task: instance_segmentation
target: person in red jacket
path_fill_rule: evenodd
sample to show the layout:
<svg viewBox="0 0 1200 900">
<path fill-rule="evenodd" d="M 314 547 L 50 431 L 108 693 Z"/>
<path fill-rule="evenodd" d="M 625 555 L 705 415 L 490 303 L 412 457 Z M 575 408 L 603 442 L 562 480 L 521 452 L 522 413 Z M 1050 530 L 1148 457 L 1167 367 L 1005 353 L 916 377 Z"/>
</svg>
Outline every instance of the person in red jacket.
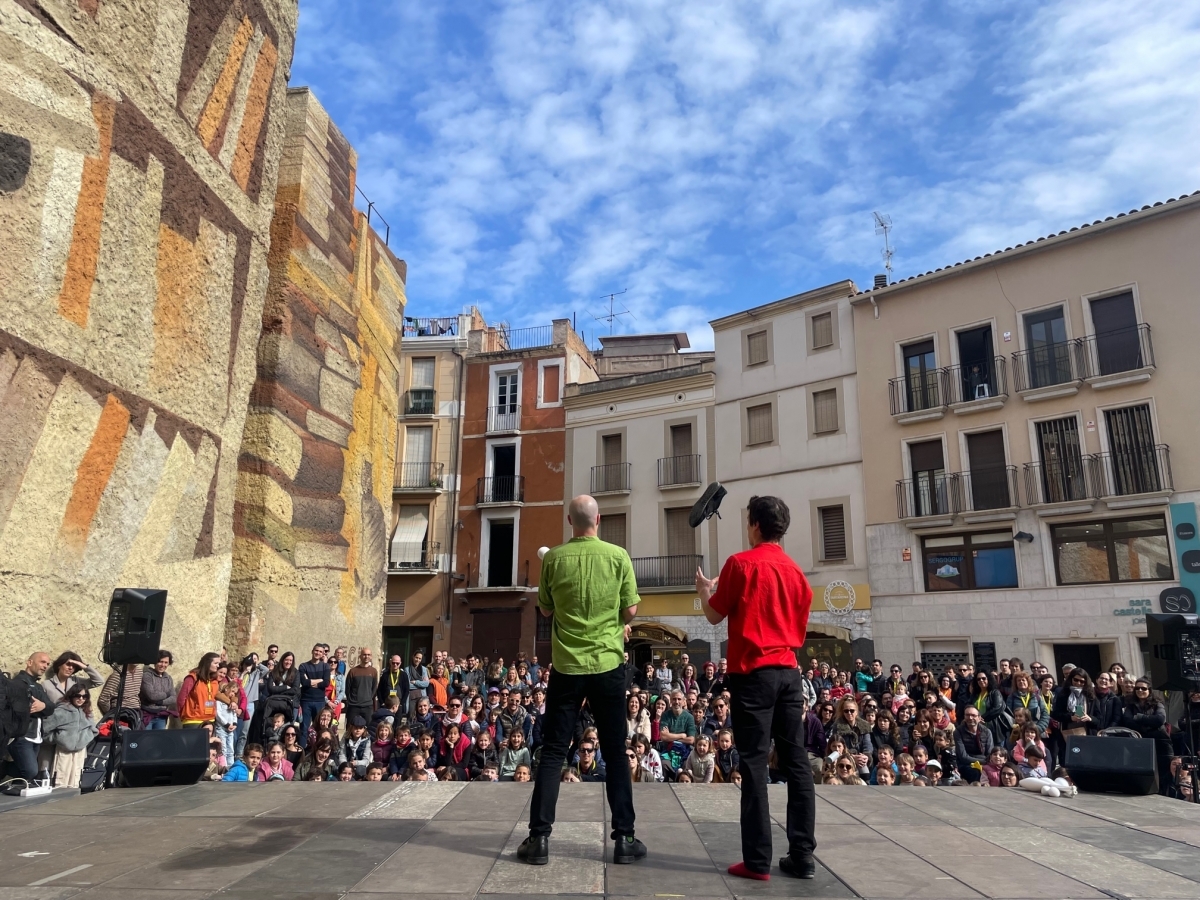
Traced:
<svg viewBox="0 0 1200 900">
<path fill-rule="evenodd" d="M 780 871 L 801 878 L 815 877 L 815 796 L 811 766 L 804 745 L 804 698 L 795 650 L 803 646 L 813 593 L 799 566 L 783 550 L 779 542 L 790 526 L 789 507 L 778 497 L 754 496 L 748 503 L 747 534 L 751 549 L 728 557 L 717 580 L 708 579 L 698 568 L 695 585 L 707 620 L 714 625 L 728 618 L 728 663 L 733 731 L 740 757 L 742 861 L 729 868 L 730 875 L 768 881 L 771 868 L 771 825 L 768 803 L 768 756 L 773 738 L 779 766 L 788 786 L 787 817 L 788 855 L 779 860 Z"/>
</svg>

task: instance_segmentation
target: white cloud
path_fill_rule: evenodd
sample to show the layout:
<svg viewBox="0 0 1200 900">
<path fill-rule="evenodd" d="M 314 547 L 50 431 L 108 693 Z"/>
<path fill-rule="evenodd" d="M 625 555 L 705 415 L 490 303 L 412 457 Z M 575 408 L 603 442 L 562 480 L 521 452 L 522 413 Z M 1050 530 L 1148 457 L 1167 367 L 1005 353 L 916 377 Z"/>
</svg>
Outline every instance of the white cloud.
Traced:
<svg viewBox="0 0 1200 900">
<path fill-rule="evenodd" d="M 393 245 L 410 263 L 410 297 L 430 312 L 478 301 L 488 315 L 533 324 L 538 316 L 599 309 L 600 294 L 625 287 L 637 330 L 686 328 L 698 345 L 711 341 L 705 319 L 844 277 L 866 282 L 880 266 L 870 212 L 884 208 L 896 221 L 898 275 L 933 268 L 1121 209 L 1199 187 L 1196 55 L 1200 10 L 1185 4 L 1010 0 L 996 4 L 829 3 L 812 0 L 611 0 L 607 2 L 504 0 L 465 7 L 407 4 L 382 13 L 377 4 L 305 0 L 293 80 L 310 82 L 360 151 L 360 183 L 393 223 Z M 764 295 L 746 296 L 747 282 Z"/>
</svg>

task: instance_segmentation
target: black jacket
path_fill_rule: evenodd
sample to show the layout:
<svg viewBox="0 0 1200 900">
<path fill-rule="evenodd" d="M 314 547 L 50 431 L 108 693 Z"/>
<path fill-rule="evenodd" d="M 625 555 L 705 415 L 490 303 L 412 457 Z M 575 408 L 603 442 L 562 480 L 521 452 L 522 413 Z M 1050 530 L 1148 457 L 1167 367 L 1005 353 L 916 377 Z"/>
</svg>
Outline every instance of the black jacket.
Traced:
<svg viewBox="0 0 1200 900">
<path fill-rule="evenodd" d="M 1107 728 L 1120 725 L 1123 705 L 1120 697 L 1111 693 L 1096 696 L 1095 705 L 1092 715 L 1094 728 L 1089 728 L 1089 733 L 1094 733 Z"/>
<path fill-rule="evenodd" d="M 326 690 L 332 681 L 332 673 L 330 665 L 324 662 L 317 663 L 310 660 L 303 663 L 298 667 L 301 700 L 308 702 L 323 701 L 326 697 Z M 318 684 L 315 688 L 309 683 L 313 680 L 318 680 Z"/>
<path fill-rule="evenodd" d="M 41 734 L 42 720 L 49 717 L 54 712 L 54 704 L 50 702 L 48 695 L 38 679 L 23 670 L 12 676 L 16 694 L 24 693 L 23 707 L 14 701 L 14 708 L 18 714 L 30 716 L 24 734 L 28 738 L 38 738 Z M 43 709 L 35 713 L 29 711 L 33 699 L 39 700 L 44 704 Z"/>
<path fill-rule="evenodd" d="M 391 672 L 390 667 L 380 674 L 378 686 L 375 694 L 377 707 L 382 708 L 387 706 L 390 694 L 395 692 L 400 700 L 400 709 L 403 716 L 408 704 L 409 686 L 409 679 L 403 667 L 396 673 Z M 395 675 L 395 683 L 393 687 L 393 675 Z"/>
<path fill-rule="evenodd" d="M 1127 703 L 1123 710 L 1121 718 L 1121 725 L 1136 730 L 1144 737 L 1158 736 L 1163 732 L 1166 721 L 1166 712 L 1164 706 L 1153 698 L 1145 708 L 1139 707 L 1135 701 Z"/>
</svg>

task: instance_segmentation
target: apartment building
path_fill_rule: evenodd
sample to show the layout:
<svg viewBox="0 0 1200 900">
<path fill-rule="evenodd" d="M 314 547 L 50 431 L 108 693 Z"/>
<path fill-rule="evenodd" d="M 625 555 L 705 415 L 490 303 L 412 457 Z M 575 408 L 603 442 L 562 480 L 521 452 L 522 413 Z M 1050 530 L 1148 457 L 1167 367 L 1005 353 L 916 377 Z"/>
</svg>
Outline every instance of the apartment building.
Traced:
<svg viewBox="0 0 1200 900">
<path fill-rule="evenodd" d="M 714 353 L 684 351 L 690 346 L 685 333 L 603 336 L 595 361 L 603 380 L 567 386 L 564 401 L 566 420 L 566 463 L 564 499 L 590 492 L 600 505 L 600 538 L 625 548 L 632 558 L 640 599 L 631 639 L 631 656 L 639 665 L 658 657 L 675 660 L 686 651 L 695 664 L 718 657 L 726 635 L 725 624 L 714 627 L 703 617 L 694 590 L 695 571 L 700 564 L 709 569 L 716 558 L 716 520 L 694 530 L 688 523 L 688 513 L 706 485 L 716 477 L 713 419 L 715 392 Z"/>
<path fill-rule="evenodd" d="M 463 314 L 436 318 L 404 317 L 400 374 L 400 403 L 388 565 L 388 580 L 383 623 L 384 654 L 400 653 L 406 660 L 415 651 L 426 653 L 449 646 L 449 634 L 443 627 L 452 598 L 453 574 L 456 570 L 456 509 L 460 485 L 459 473 L 469 332 L 487 327 L 477 308 Z"/>
<path fill-rule="evenodd" d="M 1068 661 L 1094 672 L 1118 661 L 1134 671 L 1145 672 L 1146 613 L 1194 610 L 1200 557 L 1195 504 L 1200 486 L 1200 449 L 1194 439 L 1200 408 L 1200 361 L 1193 345 L 1200 322 L 1194 259 L 1200 235 L 1200 193 L 1061 232 L 858 295 L 852 301 L 866 493 L 866 527 L 878 655 L 887 660 L 919 659 L 936 666 L 970 659 L 981 668 L 1013 655 L 1058 669 Z"/>
<path fill-rule="evenodd" d="M 469 332 L 462 445 L 454 599 L 443 623 L 448 628 L 451 654 L 457 657 L 473 651 L 483 657 L 512 659 L 519 650 L 549 659 L 550 619 L 538 615 L 535 602 L 540 570 L 537 548 L 561 543 L 564 531 L 565 385 L 597 380 L 594 358 L 568 320 L 559 320 L 548 326 L 511 330 L 499 325 Z"/>
<path fill-rule="evenodd" d="M 855 323 L 849 301 L 858 292 L 851 281 L 842 281 L 714 320 L 716 394 L 714 440 L 717 479 L 729 490 L 716 531 L 722 556 L 710 562 L 716 572 L 726 556 L 747 548 L 745 509 L 753 495 L 779 495 L 789 506 L 793 520 L 782 546 L 804 570 L 814 588 L 814 604 L 803 654 L 843 665 L 858 657 L 872 658 L 874 629 L 871 590 L 868 583 L 863 468 L 855 346 Z"/>
</svg>

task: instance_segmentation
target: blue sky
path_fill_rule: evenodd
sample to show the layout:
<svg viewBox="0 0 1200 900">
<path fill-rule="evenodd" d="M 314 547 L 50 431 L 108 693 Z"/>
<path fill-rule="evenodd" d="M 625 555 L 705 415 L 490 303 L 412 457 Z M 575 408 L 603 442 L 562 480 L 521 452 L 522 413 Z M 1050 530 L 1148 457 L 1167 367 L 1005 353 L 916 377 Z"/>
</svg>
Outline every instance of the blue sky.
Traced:
<svg viewBox="0 0 1200 900">
<path fill-rule="evenodd" d="M 359 153 L 359 183 L 391 224 L 391 247 L 409 263 L 409 315 L 442 315 L 476 303 L 489 319 L 524 327 L 574 312 L 595 332 L 605 293 L 629 288 L 621 299 L 637 317 L 622 319 L 617 331 L 686 330 L 697 348 L 712 346 L 707 320 L 844 278 L 866 287 L 882 266 L 872 210 L 892 216 L 896 277 L 902 277 L 1200 188 L 1200 77 L 1200 4 L 1173 2 L 958 0 L 867 3 L 799 0 L 709 0 L 576 3 L 569 0 L 474 0 L 462 3 L 302 0 L 291 84 L 310 85 Z"/>
</svg>

